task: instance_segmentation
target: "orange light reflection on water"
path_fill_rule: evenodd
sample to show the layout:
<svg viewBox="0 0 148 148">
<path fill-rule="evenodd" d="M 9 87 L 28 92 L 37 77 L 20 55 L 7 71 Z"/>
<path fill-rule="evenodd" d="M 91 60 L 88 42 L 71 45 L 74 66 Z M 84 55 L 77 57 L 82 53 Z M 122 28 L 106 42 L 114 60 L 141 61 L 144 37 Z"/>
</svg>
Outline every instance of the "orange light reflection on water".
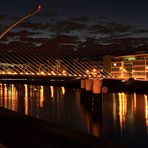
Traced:
<svg viewBox="0 0 148 148">
<path fill-rule="evenodd" d="M 118 93 L 119 99 L 119 119 L 121 132 L 122 135 L 122 132 L 125 126 L 126 117 L 127 109 L 127 98 L 125 94 L 126 93 Z"/>
<path fill-rule="evenodd" d="M 24 85 L 25 89 L 25 99 L 24 97 L 25 101 L 25 114 L 28 115 L 28 88 L 27 84 Z"/>
<path fill-rule="evenodd" d="M 54 90 L 53 86 L 50 86 L 51 92 L 51 96 L 53 99 L 54 95 Z"/>
<path fill-rule="evenodd" d="M 146 126 L 146 130 L 147 128 L 146 133 L 148 133 L 148 96 L 146 95 L 144 95 L 145 105 L 145 114 Z"/>
<path fill-rule="evenodd" d="M 44 88 L 45 87 L 41 86 L 40 91 L 40 107 L 43 107 L 44 96 L 43 91 L 44 93 Z"/>
</svg>

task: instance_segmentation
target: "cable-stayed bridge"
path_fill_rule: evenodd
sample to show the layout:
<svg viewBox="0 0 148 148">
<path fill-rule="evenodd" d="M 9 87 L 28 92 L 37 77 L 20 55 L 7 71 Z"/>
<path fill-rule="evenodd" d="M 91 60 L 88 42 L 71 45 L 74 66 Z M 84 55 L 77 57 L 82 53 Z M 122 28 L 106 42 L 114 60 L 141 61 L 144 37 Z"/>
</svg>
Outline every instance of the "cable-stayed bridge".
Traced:
<svg viewBox="0 0 148 148">
<path fill-rule="evenodd" d="M 3 48 L 6 50 L 0 50 L 0 78 L 2 79 L 11 78 L 32 78 L 30 79 L 37 78 L 56 78 L 56 80 L 61 79 L 67 79 L 91 77 L 113 77 L 109 73 L 104 70 L 100 64 L 98 64 L 90 58 L 83 58 L 76 52 L 71 49 L 66 49 L 64 50 L 60 48 L 54 49 L 54 50 L 42 47 L 42 45 L 40 48 L 32 49 L 32 47 L 24 47 L 23 45 L 19 44 L 15 44 L 12 49 L 6 46 Z M 29 17 L 40 11 L 41 7 L 40 5 L 38 8 L 21 18 L 12 24 L 8 27 L 2 32 L 0 34 L 0 39 L 7 33 L 17 25 Z"/>
</svg>

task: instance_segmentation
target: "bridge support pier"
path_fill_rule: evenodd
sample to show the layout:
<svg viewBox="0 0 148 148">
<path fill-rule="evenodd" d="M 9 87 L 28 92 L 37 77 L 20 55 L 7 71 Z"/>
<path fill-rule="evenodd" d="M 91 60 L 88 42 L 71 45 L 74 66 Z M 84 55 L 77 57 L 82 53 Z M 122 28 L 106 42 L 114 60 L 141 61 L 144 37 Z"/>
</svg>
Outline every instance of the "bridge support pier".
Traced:
<svg viewBox="0 0 148 148">
<path fill-rule="evenodd" d="M 85 79 L 81 79 L 81 89 L 85 89 L 86 83 Z"/>
<path fill-rule="evenodd" d="M 85 82 L 85 87 L 86 91 L 92 91 L 93 80 L 91 79 L 86 79 Z"/>
<path fill-rule="evenodd" d="M 92 90 L 93 90 L 93 94 L 100 94 L 102 90 L 102 80 L 98 79 L 94 79 L 93 81 L 93 85 Z"/>
</svg>

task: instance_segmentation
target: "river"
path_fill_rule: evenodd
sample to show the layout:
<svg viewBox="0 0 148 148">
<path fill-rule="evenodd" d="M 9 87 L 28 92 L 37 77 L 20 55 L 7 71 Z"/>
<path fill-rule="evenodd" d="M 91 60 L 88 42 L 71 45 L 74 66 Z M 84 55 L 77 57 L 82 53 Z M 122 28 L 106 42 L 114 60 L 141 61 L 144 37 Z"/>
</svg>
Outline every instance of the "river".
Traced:
<svg viewBox="0 0 148 148">
<path fill-rule="evenodd" d="M 95 96 L 89 93 L 84 93 L 79 89 L 75 89 L 62 87 L 46 86 L 38 85 L 16 84 L 0 84 L 0 106 L 17 112 L 45 120 L 51 123 L 59 125 L 72 130 L 93 135 L 98 137 L 102 137 L 113 141 L 130 145 L 132 147 L 147 147 L 148 143 L 148 94 L 124 93 L 125 92 L 103 94 L 98 96 Z M 94 103 L 94 101 L 97 97 L 103 101 L 100 103 Z"/>
</svg>

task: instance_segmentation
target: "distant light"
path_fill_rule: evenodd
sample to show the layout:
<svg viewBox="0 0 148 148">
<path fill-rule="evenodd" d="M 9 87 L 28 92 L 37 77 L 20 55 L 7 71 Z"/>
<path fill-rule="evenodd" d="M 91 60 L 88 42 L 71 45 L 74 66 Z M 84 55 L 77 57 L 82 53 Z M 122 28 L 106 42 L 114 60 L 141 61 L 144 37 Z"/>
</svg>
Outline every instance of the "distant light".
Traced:
<svg viewBox="0 0 148 148">
<path fill-rule="evenodd" d="M 94 72 L 98 71 L 94 68 L 93 71 Z"/>
<path fill-rule="evenodd" d="M 114 63 L 113 66 L 117 66 L 117 63 Z"/>
<path fill-rule="evenodd" d="M 45 75 L 45 73 L 43 71 L 39 74 L 44 75 Z"/>
<path fill-rule="evenodd" d="M 86 70 L 86 73 L 89 73 L 89 70 Z"/>
<path fill-rule="evenodd" d="M 41 6 L 40 4 L 37 8 L 38 12 L 39 10 L 40 12 Z"/>
<path fill-rule="evenodd" d="M 64 74 L 67 72 L 64 70 L 61 72 Z"/>
</svg>

